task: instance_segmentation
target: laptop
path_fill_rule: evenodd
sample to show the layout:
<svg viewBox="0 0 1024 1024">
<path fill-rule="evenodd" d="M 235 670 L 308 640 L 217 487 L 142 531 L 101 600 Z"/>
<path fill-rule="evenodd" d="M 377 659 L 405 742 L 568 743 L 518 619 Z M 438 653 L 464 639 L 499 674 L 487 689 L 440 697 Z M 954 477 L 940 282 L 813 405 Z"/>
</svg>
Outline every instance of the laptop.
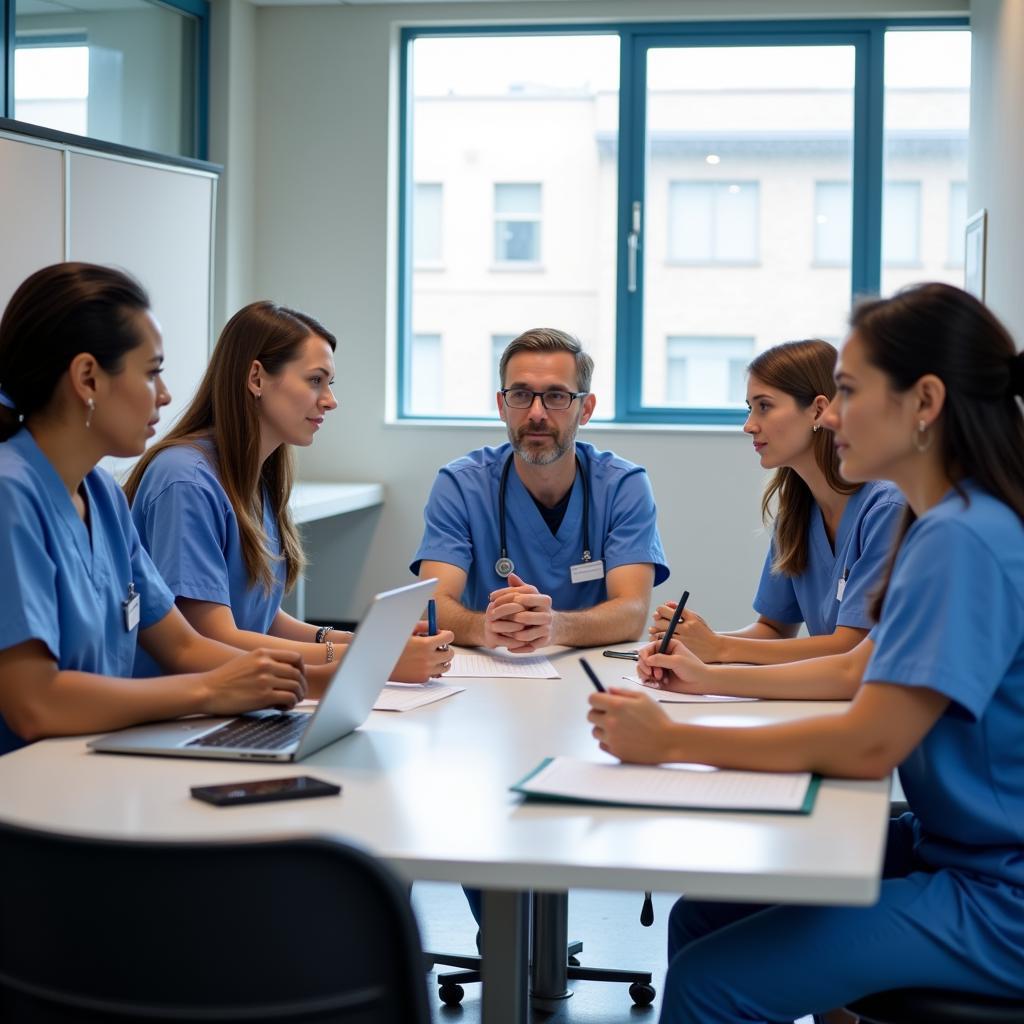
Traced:
<svg viewBox="0 0 1024 1024">
<path fill-rule="evenodd" d="M 375 596 L 344 658 L 313 713 L 299 711 L 283 712 L 268 710 L 227 718 L 195 717 L 128 728 L 90 741 L 87 746 L 98 752 L 280 762 L 299 761 L 351 732 L 365 721 L 433 592 L 437 579 L 429 579 Z"/>
</svg>

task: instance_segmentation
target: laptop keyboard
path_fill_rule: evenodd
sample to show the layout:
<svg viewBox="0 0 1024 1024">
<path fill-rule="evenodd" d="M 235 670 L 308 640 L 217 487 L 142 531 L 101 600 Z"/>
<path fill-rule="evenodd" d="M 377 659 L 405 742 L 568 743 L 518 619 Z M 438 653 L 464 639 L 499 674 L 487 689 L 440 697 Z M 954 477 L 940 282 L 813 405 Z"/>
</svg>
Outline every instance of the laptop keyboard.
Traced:
<svg viewBox="0 0 1024 1024">
<path fill-rule="evenodd" d="M 244 717 L 236 719 L 213 731 L 186 744 L 189 747 L 241 748 L 249 749 L 275 750 L 288 747 L 299 739 L 309 723 L 311 716 L 305 713 L 298 712 L 255 718 Z"/>
</svg>

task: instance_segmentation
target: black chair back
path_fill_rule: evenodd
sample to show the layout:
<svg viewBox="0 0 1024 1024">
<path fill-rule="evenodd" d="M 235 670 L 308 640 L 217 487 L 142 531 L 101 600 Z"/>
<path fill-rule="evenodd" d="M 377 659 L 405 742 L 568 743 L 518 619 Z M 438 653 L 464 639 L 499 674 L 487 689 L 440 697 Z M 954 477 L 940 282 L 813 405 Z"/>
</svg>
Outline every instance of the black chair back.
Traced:
<svg viewBox="0 0 1024 1024">
<path fill-rule="evenodd" d="M 321 838 L 265 842 L 117 842 L 43 833 L 0 824 L 0 1021 L 39 1024 L 83 1024 L 108 1020 L 273 1022 L 361 1024 L 429 1024 L 419 936 L 404 887 L 372 857 L 343 843 Z"/>
</svg>

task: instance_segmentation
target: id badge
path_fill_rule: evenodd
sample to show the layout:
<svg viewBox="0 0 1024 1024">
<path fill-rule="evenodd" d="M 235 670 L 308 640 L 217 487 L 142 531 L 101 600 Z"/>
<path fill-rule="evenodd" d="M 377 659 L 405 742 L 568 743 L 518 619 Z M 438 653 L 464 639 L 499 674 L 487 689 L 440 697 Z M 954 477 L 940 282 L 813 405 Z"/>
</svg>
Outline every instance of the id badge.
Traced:
<svg viewBox="0 0 1024 1024">
<path fill-rule="evenodd" d="M 126 632 L 130 632 L 138 625 L 140 618 L 140 595 L 135 591 L 134 584 L 130 582 L 127 597 L 122 603 L 125 628 Z"/>
<path fill-rule="evenodd" d="M 571 583 L 576 584 L 603 579 L 605 575 L 603 559 L 587 561 L 570 566 Z"/>
<path fill-rule="evenodd" d="M 842 602 L 847 581 L 845 577 L 840 579 L 837 586 L 836 597 L 837 602 Z"/>
</svg>

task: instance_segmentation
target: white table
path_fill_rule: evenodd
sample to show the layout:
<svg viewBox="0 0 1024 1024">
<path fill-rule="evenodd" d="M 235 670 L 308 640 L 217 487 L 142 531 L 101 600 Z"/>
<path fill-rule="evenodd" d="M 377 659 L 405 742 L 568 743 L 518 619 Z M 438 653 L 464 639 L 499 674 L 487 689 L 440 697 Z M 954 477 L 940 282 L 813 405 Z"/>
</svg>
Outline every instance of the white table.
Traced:
<svg viewBox="0 0 1024 1024">
<path fill-rule="evenodd" d="M 546 756 L 560 754 L 601 758 L 584 719 L 589 686 L 581 677 L 575 651 L 552 654 L 563 680 L 460 680 L 467 691 L 409 714 L 374 713 L 360 730 L 293 767 L 227 762 L 113 756 L 88 753 L 82 739 L 49 740 L 0 758 L 0 818 L 26 826 L 116 838 L 210 839 L 324 833 L 357 842 L 380 856 L 406 878 L 464 882 L 485 889 L 485 914 L 498 925 L 485 934 L 484 1019 L 490 1024 L 525 1021 L 525 895 L 528 890 L 559 891 L 574 887 L 687 892 L 692 898 L 867 905 L 877 898 L 889 799 L 889 782 L 824 781 L 811 816 L 639 810 L 527 803 L 507 789 Z M 217 809 L 190 799 L 189 786 L 306 773 L 343 783 L 343 798 Z M 840 705 L 792 702 L 668 705 L 672 717 L 716 725 L 781 721 L 837 709 Z M 612 683 L 622 671 L 622 664 L 595 658 L 603 677 Z"/>
<path fill-rule="evenodd" d="M 384 499 L 383 485 L 376 483 L 342 483 L 298 482 L 293 485 L 288 507 L 296 526 L 380 505 Z M 298 619 L 305 621 L 305 578 L 300 575 L 294 590 L 295 614 Z"/>
</svg>

